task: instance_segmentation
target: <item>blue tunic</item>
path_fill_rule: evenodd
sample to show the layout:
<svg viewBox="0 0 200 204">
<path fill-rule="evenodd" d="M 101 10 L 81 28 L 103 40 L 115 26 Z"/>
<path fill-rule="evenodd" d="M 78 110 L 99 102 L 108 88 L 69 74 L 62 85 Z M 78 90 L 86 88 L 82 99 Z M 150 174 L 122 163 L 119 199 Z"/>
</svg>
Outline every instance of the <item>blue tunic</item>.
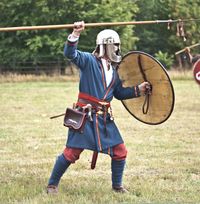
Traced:
<svg viewBox="0 0 200 204">
<path fill-rule="evenodd" d="M 138 87 L 123 87 L 121 80 L 120 80 L 116 69 L 113 69 L 113 73 L 112 80 L 109 86 L 106 86 L 105 75 L 101 60 L 95 57 L 92 53 L 84 52 L 77 50 L 77 42 L 73 43 L 68 41 L 65 45 L 64 50 L 64 55 L 74 63 L 80 70 L 80 74 L 79 91 L 87 94 L 96 98 L 110 102 L 113 98 L 113 96 L 119 100 L 128 99 L 140 96 Z M 123 143 L 123 140 L 117 127 L 116 126 L 114 121 L 110 120 L 110 116 L 108 112 L 106 119 L 106 125 L 105 127 L 104 116 L 100 115 L 93 114 L 93 120 L 92 122 L 88 120 L 86 122 L 83 133 L 80 133 L 69 129 L 68 133 L 68 137 L 66 146 L 75 148 L 79 148 L 88 149 L 99 152 L 108 153 L 112 153 L 112 147 L 119 144 Z"/>
</svg>

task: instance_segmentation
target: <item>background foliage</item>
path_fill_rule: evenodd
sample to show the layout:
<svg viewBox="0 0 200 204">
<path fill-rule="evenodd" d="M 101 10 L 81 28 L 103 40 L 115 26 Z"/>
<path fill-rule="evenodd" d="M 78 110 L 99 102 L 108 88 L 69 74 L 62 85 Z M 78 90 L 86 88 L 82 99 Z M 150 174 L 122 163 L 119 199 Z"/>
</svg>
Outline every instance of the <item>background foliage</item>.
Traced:
<svg viewBox="0 0 200 204">
<path fill-rule="evenodd" d="M 197 18 L 200 12 L 200 0 L 165 0 L 139 0 L 126 0 L 122 1 L 116 0 L 46 0 L 15 0 L 11 1 L 3 0 L 0 3 L 0 27 L 6 27 L 40 25 L 69 24 L 81 20 L 88 22 L 110 22 L 140 20 L 177 19 L 182 18 L 186 19 Z M 67 35 L 72 30 L 47 30 L 43 31 L 22 31 L 6 33 L 0 33 L 0 64 L 4 64 L 8 65 L 13 63 L 13 61 L 20 61 L 37 60 L 39 57 L 45 60 L 57 58 L 63 59 L 63 45 Z M 172 25 L 171 30 L 167 30 L 167 24 L 162 24 L 114 27 L 115 30 L 119 32 L 122 42 L 123 53 L 136 49 L 141 50 L 153 55 L 159 52 L 167 53 L 170 58 L 174 55 L 174 52 L 184 47 L 199 42 L 200 26 L 199 22 L 191 22 L 185 23 L 187 42 L 176 36 L 176 24 Z M 79 47 L 81 50 L 90 51 L 94 50 L 96 34 L 104 27 L 96 28 L 86 29 L 81 37 Z"/>
</svg>

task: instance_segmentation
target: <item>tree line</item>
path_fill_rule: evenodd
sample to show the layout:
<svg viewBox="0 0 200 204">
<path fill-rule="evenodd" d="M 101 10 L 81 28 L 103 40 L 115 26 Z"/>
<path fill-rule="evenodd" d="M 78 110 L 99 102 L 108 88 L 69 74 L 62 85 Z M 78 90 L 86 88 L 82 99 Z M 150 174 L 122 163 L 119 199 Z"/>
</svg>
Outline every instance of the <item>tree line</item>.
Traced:
<svg viewBox="0 0 200 204">
<path fill-rule="evenodd" d="M 71 24 L 76 21 L 84 20 L 86 23 L 107 22 L 134 21 L 177 19 L 198 19 L 200 11 L 200 0 L 126 0 L 122 1 L 118 0 L 30 0 L 15 0 L 9 1 L 5 0 L 1 0 L 0 5 L 0 27 L 32 26 L 39 25 Z M 137 25 L 133 26 L 120 26 L 110 27 L 118 32 L 121 38 L 122 44 L 122 53 L 124 54 L 131 50 L 138 50 L 146 52 L 163 60 L 165 59 L 165 63 L 174 61 L 174 53 L 178 50 L 195 43 L 199 42 L 200 28 L 200 21 L 188 21 L 184 23 L 184 29 L 186 41 L 176 35 L 178 25 L 174 24 L 169 25 L 165 24 Z M 11 66 L 11 61 L 27 62 L 25 61 L 50 60 L 56 59 L 64 60 L 63 53 L 63 47 L 68 35 L 71 31 L 69 28 L 65 30 L 49 30 L 6 32 L 0 32 L 0 65 L 6 65 Z M 94 48 L 96 36 L 100 30 L 104 29 L 104 27 L 99 27 L 95 28 L 86 28 L 80 38 L 79 49 L 92 52 Z M 170 30 L 166 28 L 170 25 Z"/>
</svg>

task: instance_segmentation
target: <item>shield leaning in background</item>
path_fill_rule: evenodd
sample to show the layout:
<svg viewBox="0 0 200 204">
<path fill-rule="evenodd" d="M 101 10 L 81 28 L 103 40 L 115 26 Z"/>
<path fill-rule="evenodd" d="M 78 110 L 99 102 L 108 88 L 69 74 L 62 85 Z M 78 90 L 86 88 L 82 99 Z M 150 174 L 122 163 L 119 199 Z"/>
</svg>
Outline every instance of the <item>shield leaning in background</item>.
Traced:
<svg viewBox="0 0 200 204">
<path fill-rule="evenodd" d="M 142 96 L 140 97 L 121 101 L 130 114 L 134 116 L 138 120 L 147 124 L 154 125 L 160 124 L 167 120 L 170 116 L 173 110 L 174 106 L 174 101 L 175 99 L 173 86 L 169 77 L 165 69 L 161 63 L 149 54 L 143 52 L 137 51 L 132 51 L 125 55 L 119 65 L 118 71 L 124 87 L 131 86 L 136 86 L 144 81 L 148 81 L 152 86 L 152 91 L 151 95 Z"/>
<path fill-rule="evenodd" d="M 194 78 L 199 85 L 200 85 L 200 59 L 194 64 L 193 68 L 193 72 Z"/>
</svg>

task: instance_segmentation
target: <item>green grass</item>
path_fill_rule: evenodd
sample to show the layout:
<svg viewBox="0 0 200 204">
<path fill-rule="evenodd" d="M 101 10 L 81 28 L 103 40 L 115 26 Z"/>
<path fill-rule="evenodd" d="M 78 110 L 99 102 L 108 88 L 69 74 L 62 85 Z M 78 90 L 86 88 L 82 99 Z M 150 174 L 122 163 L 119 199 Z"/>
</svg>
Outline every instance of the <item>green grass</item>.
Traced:
<svg viewBox="0 0 200 204">
<path fill-rule="evenodd" d="M 122 195 L 112 192 L 111 187 L 111 181 L 110 158 L 106 155 L 100 154 L 97 163 L 96 170 L 90 170 L 90 164 L 92 152 L 88 151 L 84 151 L 77 163 L 71 166 L 64 175 L 60 183 L 58 196 L 48 196 L 45 191 L 48 179 L 50 175 L 56 156 L 61 153 L 65 145 L 67 130 L 62 124 L 62 118 L 51 120 L 48 117 L 64 112 L 66 107 L 70 107 L 76 100 L 78 89 L 78 83 L 70 81 L 49 81 L 43 82 L 39 81 L 15 82 L 7 82 L 4 80 L 0 85 L 0 165 L 0 203 L 4 204 L 9 203 L 25 203 L 29 204 L 44 203 L 105 203 L 181 203 L 200 203 L 200 105 L 200 87 L 192 80 L 181 80 L 175 79 L 173 82 L 176 98 L 175 108 L 170 118 L 164 124 L 153 126 L 149 126 L 138 121 L 128 114 L 120 101 L 113 100 L 113 110 L 116 122 L 124 138 L 128 151 L 127 163 L 124 175 L 124 185 L 129 189 L 130 193 Z"/>
</svg>

